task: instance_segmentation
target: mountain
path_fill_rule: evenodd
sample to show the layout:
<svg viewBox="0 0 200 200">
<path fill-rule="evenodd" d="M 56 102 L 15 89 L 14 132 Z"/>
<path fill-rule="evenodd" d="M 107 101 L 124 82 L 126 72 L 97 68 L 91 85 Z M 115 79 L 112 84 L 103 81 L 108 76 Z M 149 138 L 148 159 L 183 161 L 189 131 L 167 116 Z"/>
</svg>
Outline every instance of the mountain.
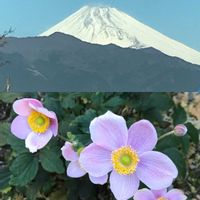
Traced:
<svg viewBox="0 0 200 200">
<path fill-rule="evenodd" d="M 85 6 L 70 16 L 51 28 L 40 35 L 41 36 L 48 36 L 56 32 L 59 32 L 74 36 L 75 37 L 87 42 L 101 45 L 114 44 L 124 48 L 125 47 L 129 47 L 137 49 L 146 48 L 152 47 L 162 52 L 167 55 L 180 58 L 186 61 L 191 63 L 200 65 L 200 52 L 199 52 L 188 47 L 181 43 L 174 40 L 143 24 L 132 17 L 114 8 L 110 7 L 102 6 L 98 7 L 92 6 Z"/>
<path fill-rule="evenodd" d="M 0 90 L 5 90 L 5 85 L 8 79 L 12 91 L 24 92 L 25 91 L 69 91 L 89 92 L 104 91 L 128 92 L 163 91 L 197 91 L 200 87 L 200 69 L 199 65 L 195 65 L 178 58 L 169 56 L 151 47 L 138 49 L 124 48 L 114 45 L 101 45 L 86 43 L 72 36 L 61 33 L 55 33 L 47 37 L 12 38 L 14 37 L 7 38 L 6 45 L 0 49 L 0 61 L 5 64 L 0 67 Z"/>
</svg>

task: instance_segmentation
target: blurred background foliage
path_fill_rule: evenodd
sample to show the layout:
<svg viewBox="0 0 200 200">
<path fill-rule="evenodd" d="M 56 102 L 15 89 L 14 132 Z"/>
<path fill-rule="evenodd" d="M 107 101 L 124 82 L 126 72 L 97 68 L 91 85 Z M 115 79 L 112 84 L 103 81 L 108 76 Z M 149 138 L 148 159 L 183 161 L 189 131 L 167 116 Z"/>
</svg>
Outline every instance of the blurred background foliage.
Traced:
<svg viewBox="0 0 200 200">
<path fill-rule="evenodd" d="M 77 148 L 90 144 L 89 126 L 90 122 L 93 118 L 102 114 L 109 110 L 123 116 L 127 121 L 128 127 L 134 122 L 143 118 L 150 120 L 155 126 L 159 136 L 173 129 L 175 125 L 182 123 L 186 125 L 188 129 L 188 133 L 183 137 L 178 137 L 171 135 L 158 141 L 156 146 L 156 150 L 163 152 L 169 156 L 175 163 L 179 171 L 178 179 L 174 182 L 174 186 L 183 190 L 188 196 L 188 200 L 193 200 L 200 199 L 200 166 L 200 149 L 199 145 L 200 115 L 200 95 L 197 93 L 0 93 L 0 199 L 5 200 L 21 200 L 25 199 L 30 200 L 95 200 L 114 200 L 108 185 L 101 186 L 90 183 L 87 176 L 77 179 L 73 179 L 66 176 L 66 167 L 68 163 L 62 158 L 60 149 L 64 143 L 63 138 L 65 138 L 73 143 L 76 149 Z M 10 124 L 15 115 L 12 109 L 12 103 L 16 100 L 25 97 L 29 97 L 36 98 L 42 101 L 47 108 L 57 113 L 59 121 L 59 131 L 60 137 L 53 138 L 46 147 L 34 154 L 29 153 L 24 145 L 24 141 L 18 139 L 11 134 L 10 129 Z"/>
</svg>

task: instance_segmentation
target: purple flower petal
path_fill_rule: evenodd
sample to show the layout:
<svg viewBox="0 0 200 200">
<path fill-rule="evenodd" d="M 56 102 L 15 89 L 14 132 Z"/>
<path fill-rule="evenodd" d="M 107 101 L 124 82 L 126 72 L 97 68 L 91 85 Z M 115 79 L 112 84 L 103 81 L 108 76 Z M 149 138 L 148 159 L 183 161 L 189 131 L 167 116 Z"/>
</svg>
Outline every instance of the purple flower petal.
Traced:
<svg viewBox="0 0 200 200">
<path fill-rule="evenodd" d="M 76 161 L 74 161 L 70 162 L 67 168 L 67 175 L 70 177 L 74 178 L 78 178 L 84 176 L 86 173 L 87 172 L 83 169 L 81 167 L 78 160 Z"/>
<path fill-rule="evenodd" d="M 166 189 L 156 190 L 151 190 L 156 198 L 158 198 L 165 195 L 167 193 L 167 189 L 165 188 Z"/>
<path fill-rule="evenodd" d="M 69 142 L 65 142 L 65 145 L 61 148 L 62 152 L 62 156 L 64 157 L 66 161 L 77 161 L 79 159 L 78 155 L 74 150 L 72 144 Z"/>
<path fill-rule="evenodd" d="M 130 144 L 134 150 L 135 149 L 138 153 L 142 153 L 147 151 L 151 151 L 155 146 L 157 142 L 157 133 L 153 125 L 147 120 L 140 120 L 132 125 L 129 129 L 128 134 L 128 144 Z"/>
<path fill-rule="evenodd" d="M 28 136 L 25 141 L 25 145 L 27 149 L 28 148 L 31 153 L 37 152 L 37 150 L 43 148 L 46 144 L 47 146 L 47 144 L 51 138 L 53 134 L 52 134 L 51 130 L 48 130 L 47 132 L 39 134 L 37 133 L 31 132 Z"/>
<path fill-rule="evenodd" d="M 134 193 L 138 190 L 139 184 L 139 180 L 135 174 L 129 175 L 121 175 L 117 173 L 114 171 L 112 171 L 110 177 L 110 185 L 111 191 L 112 191 L 114 195 L 117 200 L 126 200 L 132 197 L 133 197 Z"/>
<path fill-rule="evenodd" d="M 168 199 L 169 200 L 186 200 L 187 198 L 181 190 L 175 189 L 173 189 L 169 191 L 164 197 Z"/>
<path fill-rule="evenodd" d="M 140 189 L 142 190 L 138 190 L 134 195 L 134 200 L 156 200 L 155 196 L 154 195 L 151 190 L 147 189 Z"/>
<path fill-rule="evenodd" d="M 100 146 L 109 150 L 115 150 L 115 149 L 120 147 L 126 145 L 127 142 L 128 132 L 127 128 L 126 123 L 123 117 L 117 115 L 109 111 L 104 114 L 92 120 L 90 127 L 91 138 L 94 143 Z"/>
<path fill-rule="evenodd" d="M 27 116 L 31 113 L 32 109 L 29 105 L 30 103 L 35 106 L 39 107 L 43 107 L 42 103 L 38 100 L 29 98 L 23 98 L 25 99 L 21 99 L 14 102 L 13 107 L 14 112 L 18 114 L 19 115 L 23 116 Z"/>
<path fill-rule="evenodd" d="M 27 122 L 27 117 L 21 116 L 17 116 L 13 121 L 11 125 L 11 132 L 17 137 L 21 139 L 26 139 L 29 133 L 33 132 L 32 131 L 29 126 Z"/>
<path fill-rule="evenodd" d="M 103 185 L 107 182 L 108 178 L 108 177 L 107 173 L 106 175 L 100 177 L 96 177 L 89 175 L 89 177 L 92 183 L 97 184 Z"/>
<path fill-rule="evenodd" d="M 57 118 L 55 119 L 51 119 L 51 123 L 50 128 L 51 129 L 54 136 L 54 137 L 57 136 L 58 132 L 58 122 Z"/>
<path fill-rule="evenodd" d="M 173 162 L 164 154 L 159 152 L 153 151 L 143 153 L 140 157 L 140 160 L 136 170 L 136 173 L 139 179 L 146 185 L 150 188 L 155 190 L 159 190 L 163 188 L 166 188 L 172 184 L 173 180 L 173 179 L 177 177 L 178 173 L 177 169 Z"/>
<path fill-rule="evenodd" d="M 90 175 L 97 177 L 106 175 L 106 174 L 112 170 L 111 155 L 111 151 L 102 148 L 102 147 L 95 145 L 97 144 L 92 143 L 81 152 L 79 160 L 81 165 Z"/>
<path fill-rule="evenodd" d="M 57 119 L 56 114 L 54 112 L 50 111 L 47 109 L 43 107 L 39 107 L 34 105 L 31 103 L 29 103 L 29 106 L 34 110 L 52 119 Z"/>
</svg>

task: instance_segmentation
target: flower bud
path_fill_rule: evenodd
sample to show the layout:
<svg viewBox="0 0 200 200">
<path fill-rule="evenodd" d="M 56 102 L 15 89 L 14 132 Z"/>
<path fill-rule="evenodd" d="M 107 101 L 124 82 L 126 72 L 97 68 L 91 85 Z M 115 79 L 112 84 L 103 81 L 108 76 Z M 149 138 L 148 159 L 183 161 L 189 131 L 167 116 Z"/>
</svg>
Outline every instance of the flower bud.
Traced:
<svg viewBox="0 0 200 200">
<path fill-rule="evenodd" d="M 187 127 L 183 124 L 178 124 L 180 125 L 176 125 L 174 129 L 174 133 L 175 135 L 180 137 L 185 135 L 187 132 Z"/>
</svg>

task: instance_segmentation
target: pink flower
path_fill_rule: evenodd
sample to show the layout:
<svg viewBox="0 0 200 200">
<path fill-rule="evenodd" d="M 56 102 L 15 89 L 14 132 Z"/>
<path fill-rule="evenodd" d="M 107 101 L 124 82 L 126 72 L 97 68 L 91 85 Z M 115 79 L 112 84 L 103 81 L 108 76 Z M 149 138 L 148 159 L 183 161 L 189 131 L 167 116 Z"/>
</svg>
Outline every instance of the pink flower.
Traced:
<svg viewBox="0 0 200 200">
<path fill-rule="evenodd" d="M 29 150 L 29 151 L 33 153 L 38 151 L 36 150 L 43 148 L 49 141 L 52 137 L 52 136 L 56 137 L 58 130 L 58 125 L 57 118 L 55 113 L 44 108 L 41 102 L 35 99 L 25 98 L 24 99 L 18 100 L 14 102 L 13 107 L 14 110 L 18 115 L 13 121 L 11 125 L 11 131 L 14 135 L 20 139 L 25 140 L 25 145 Z"/>
<path fill-rule="evenodd" d="M 186 200 L 187 198 L 182 191 L 177 189 L 173 189 L 167 192 L 167 189 L 157 190 L 141 189 L 136 192 L 134 196 L 134 200 Z"/>
<path fill-rule="evenodd" d="M 171 160 L 167 156 L 160 152 L 152 151 L 157 142 L 157 134 L 153 125 L 148 120 L 141 120 L 135 123 L 128 129 L 127 128 L 124 118 L 109 111 L 103 115 L 92 120 L 90 127 L 91 139 L 94 142 L 84 149 L 81 154 L 79 160 L 82 167 L 92 176 L 97 177 L 104 176 L 111 172 L 110 177 L 110 187 L 116 199 L 121 200 L 125 200 L 131 198 L 138 189 L 140 181 L 141 181 L 149 187 L 157 190 L 168 187 L 172 184 L 174 178 L 176 178 L 178 174 L 177 168 Z"/>
<path fill-rule="evenodd" d="M 71 143 L 69 142 L 65 142 L 65 145 L 61 148 L 63 157 L 64 157 L 66 161 L 71 161 L 68 166 L 67 169 L 67 175 L 70 177 L 74 178 L 78 178 L 83 176 L 87 173 L 81 166 L 79 160 L 79 155 L 82 153 L 80 152 L 84 149 L 81 149 L 77 152 L 75 152 Z M 107 181 L 108 176 L 107 175 L 100 177 L 94 177 L 90 175 L 89 176 L 90 180 L 95 184 L 100 184 L 102 185 L 106 183 Z"/>
</svg>

